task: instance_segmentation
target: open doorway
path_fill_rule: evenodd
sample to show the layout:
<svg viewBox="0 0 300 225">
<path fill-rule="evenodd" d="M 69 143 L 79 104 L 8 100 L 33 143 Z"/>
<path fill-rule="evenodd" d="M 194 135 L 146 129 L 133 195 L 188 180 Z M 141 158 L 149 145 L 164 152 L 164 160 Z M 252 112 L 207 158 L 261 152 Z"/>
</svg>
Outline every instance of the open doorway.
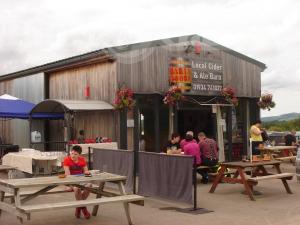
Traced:
<svg viewBox="0 0 300 225">
<path fill-rule="evenodd" d="M 193 109 L 191 110 L 183 109 L 178 112 L 178 131 L 183 138 L 185 135 L 186 131 L 190 130 L 194 132 L 194 135 L 196 139 L 198 133 L 201 132 L 205 132 L 205 134 L 209 137 L 215 138 L 216 131 L 215 126 L 215 118 L 210 107 L 208 108 L 204 108 L 204 107 L 200 109 Z"/>
</svg>

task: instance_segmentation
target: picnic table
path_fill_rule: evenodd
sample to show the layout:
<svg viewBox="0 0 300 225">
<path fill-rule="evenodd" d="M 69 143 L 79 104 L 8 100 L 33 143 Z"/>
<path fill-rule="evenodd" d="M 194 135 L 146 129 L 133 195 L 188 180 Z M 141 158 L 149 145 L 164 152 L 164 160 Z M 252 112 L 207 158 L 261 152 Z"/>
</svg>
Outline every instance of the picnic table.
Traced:
<svg viewBox="0 0 300 225">
<path fill-rule="evenodd" d="M 295 174 L 289 173 L 282 173 L 280 167 L 281 161 L 272 160 L 272 161 L 248 162 L 241 162 L 243 161 L 235 162 L 220 163 L 221 168 L 216 178 L 215 178 L 211 188 L 209 192 L 213 194 L 217 187 L 220 182 L 236 184 L 236 183 L 243 184 L 246 192 L 251 200 L 255 201 L 253 193 L 253 186 L 257 185 L 259 181 L 273 179 L 281 179 L 282 182 L 288 194 L 293 194 L 286 180 L 291 180 Z M 272 174 L 267 172 L 265 166 L 270 166 L 274 166 L 277 172 L 276 174 Z M 234 169 L 236 170 L 233 177 L 226 177 L 226 169 Z M 245 172 L 247 168 L 252 168 L 252 177 L 248 178 Z"/>
<path fill-rule="evenodd" d="M 293 151 L 298 149 L 297 148 L 296 146 L 266 146 L 257 149 L 263 154 L 265 154 L 269 155 L 272 160 L 276 159 L 279 160 L 291 160 L 297 158 L 293 155 Z M 280 153 L 285 150 L 289 151 L 288 152 L 288 156 L 284 157 L 274 158 L 274 154 L 276 154 Z"/>
<path fill-rule="evenodd" d="M 30 149 L 25 150 L 27 151 L 23 150 L 19 152 L 11 153 L 6 154 L 3 158 L 2 160 L 2 164 L 18 168 L 18 170 L 31 174 L 35 176 L 42 174 L 48 175 L 52 174 L 54 168 L 56 167 L 60 167 L 64 158 L 66 154 L 67 153 L 58 151 L 54 152 L 43 152 L 38 150 Z"/>
<path fill-rule="evenodd" d="M 58 176 L 16 179 L 12 179 L 0 180 L 0 216 L 2 211 L 15 215 L 22 224 L 24 219 L 30 220 L 31 214 L 33 212 L 44 211 L 58 209 L 73 208 L 87 206 L 93 206 L 93 210 L 92 215 L 96 217 L 99 205 L 119 202 L 123 202 L 128 224 L 132 224 L 129 209 L 129 202 L 143 202 L 144 197 L 136 195 L 127 195 L 125 191 L 124 184 L 127 177 L 109 173 L 100 173 L 89 177 L 72 175 L 65 178 L 59 178 Z M 80 184 L 84 183 L 88 183 L 90 182 L 97 182 L 98 184 L 97 188 L 90 191 L 96 194 L 96 199 L 90 199 L 75 201 L 77 200 L 51 203 L 50 202 L 39 204 L 33 203 L 23 204 L 43 194 L 50 194 L 51 190 L 60 185 L 72 185 L 91 190 L 91 188 L 85 187 Z M 121 195 L 109 195 L 112 197 L 102 197 L 104 192 L 103 190 L 106 182 L 112 182 L 117 184 Z M 21 194 L 24 188 L 38 188 L 38 190 L 26 195 Z M 10 202 L 4 201 L 6 195 L 11 195 L 14 201 Z"/>
<path fill-rule="evenodd" d="M 6 165 L 0 165 L 0 172 L 3 171 L 7 171 L 14 170 L 17 168 L 15 167 L 14 167 Z"/>
</svg>

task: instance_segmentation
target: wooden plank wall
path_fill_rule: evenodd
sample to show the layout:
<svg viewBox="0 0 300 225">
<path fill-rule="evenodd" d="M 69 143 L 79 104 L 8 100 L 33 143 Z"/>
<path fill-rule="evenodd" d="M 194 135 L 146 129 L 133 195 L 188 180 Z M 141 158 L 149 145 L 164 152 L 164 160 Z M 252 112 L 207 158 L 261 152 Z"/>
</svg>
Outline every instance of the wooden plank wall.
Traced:
<svg viewBox="0 0 300 225">
<path fill-rule="evenodd" d="M 12 95 L 13 95 L 19 98 L 36 104 L 44 100 L 44 73 L 40 73 L 33 75 L 29 76 L 20 78 L 13 80 L 12 85 Z M 30 143 L 29 124 L 29 120 L 24 120 L 14 119 L 12 121 L 13 143 L 17 144 L 21 147 L 29 147 Z M 32 127 L 32 130 L 37 130 L 41 133 L 43 138 L 44 128 L 43 123 L 35 121 Z"/>
<path fill-rule="evenodd" d="M 196 56 L 193 52 L 187 53 L 184 51 L 189 44 L 185 43 L 171 45 L 145 48 L 119 54 L 117 58 L 117 82 L 120 84 L 124 83 L 127 86 L 133 88 L 134 92 L 149 93 L 157 92 L 164 93 L 169 88 L 168 75 L 168 58 L 170 54 L 174 54 L 174 52 L 183 56 Z M 221 51 L 221 58 L 223 66 L 223 82 L 224 86 L 233 86 L 237 91 L 237 97 L 259 97 L 261 88 L 261 70 L 258 66 L 230 54 L 225 52 Z M 203 45 L 205 50 L 214 49 L 213 47 Z"/>
<path fill-rule="evenodd" d="M 115 137 L 115 131 L 114 122 L 114 118 L 111 111 L 104 111 L 100 112 L 92 112 L 76 113 L 75 118 L 74 124 L 77 130 L 77 134 L 78 136 L 78 131 L 82 129 L 85 131 L 85 137 L 88 138 L 104 137 L 108 137 L 113 139 L 116 140 Z"/>
<path fill-rule="evenodd" d="M 115 96 L 117 86 L 116 77 L 116 63 L 107 62 L 109 63 L 101 63 L 55 72 L 49 74 L 49 95 L 51 99 L 85 100 L 84 91 L 87 84 L 90 88 L 90 96 L 87 100 L 100 100 L 112 103 Z M 77 138 L 79 130 L 84 129 L 86 138 L 94 138 L 98 136 L 105 136 L 116 140 L 116 130 L 114 126 L 115 113 L 111 111 L 96 112 L 92 112 L 80 113 L 76 115 L 75 123 L 73 131 L 73 136 Z M 55 133 L 55 129 L 50 132 L 50 140 L 62 140 L 63 138 L 61 133 Z"/>
<path fill-rule="evenodd" d="M 44 74 L 42 73 L 6 81 L 0 82 L 0 95 L 5 94 L 9 94 L 18 98 L 34 103 L 38 103 L 44 99 Z M 27 120 L 15 119 L 10 120 L 6 120 L 6 122 L 1 121 L 1 134 L 2 140 L 4 136 L 4 142 L 19 145 L 20 148 L 25 147 L 29 147 L 30 138 L 29 129 L 29 123 Z M 43 133 L 43 126 L 39 125 L 35 128 Z"/>
<path fill-rule="evenodd" d="M 0 136 L 2 140 L 3 143 L 13 143 L 13 139 L 11 131 L 11 120 L 4 119 L 0 118 Z M 12 86 L 12 81 L 2 81 L 4 82 L 0 82 L 0 95 L 7 94 L 11 94 Z"/>
<path fill-rule="evenodd" d="M 223 86 L 229 86 L 233 87 L 236 91 L 237 96 L 242 97 L 252 97 L 250 98 L 260 97 L 261 93 L 261 68 L 255 65 L 234 56 L 224 52 L 222 52 L 222 58 L 224 67 L 223 74 Z"/>
<path fill-rule="evenodd" d="M 49 95 L 50 99 L 62 99 L 81 100 L 85 100 L 84 92 L 86 85 L 90 86 L 90 95 L 89 100 L 102 100 L 110 103 L 113 101 L 116 89 L 116 78 L 115 63 L 101 63 L 77 68 L 69 69 L 49 74 Z"/>
</svg>

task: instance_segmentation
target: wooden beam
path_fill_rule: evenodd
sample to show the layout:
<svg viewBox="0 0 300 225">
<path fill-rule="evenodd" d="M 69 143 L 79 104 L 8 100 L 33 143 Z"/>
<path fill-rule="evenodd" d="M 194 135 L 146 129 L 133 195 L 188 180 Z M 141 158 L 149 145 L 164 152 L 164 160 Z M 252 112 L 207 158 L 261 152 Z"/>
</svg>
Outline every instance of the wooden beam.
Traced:
<svg viewBox="0 0 300 225">
<path fill-rule="evenodd" d="M 139 100 L 137 97 L 134 109 L 134 147 L 134 154 L 133 173 L 133 192 L 135 195 L 136 191 L 136 178 L 138 167 L 138 155 L 140 148 L 140 119 L 139 104 Z"/>
<path fill-rule="evenodd" d="M 120 120 L 120 148 L 126 150 L 127 148 L 127 110 L 121 110 L 120 112 L 119 110 Z"/>
<path fill-rule="evenodd" d="M 160 111 L 160 96 L 155 96 L 154 101 L 155 101 L 153 111 L 154 109 L 154 140 L 155 152 L 160 152 L 160 127 L 159 123 Z"/>
<path fill-rule="evenodd" d="M 228 143 L 228 157 L 227 159 L 229 162 L 232 161 L 232 107 L 228 107 L 227 109 L 226 107 L 226 131 Z"/>
</svg>

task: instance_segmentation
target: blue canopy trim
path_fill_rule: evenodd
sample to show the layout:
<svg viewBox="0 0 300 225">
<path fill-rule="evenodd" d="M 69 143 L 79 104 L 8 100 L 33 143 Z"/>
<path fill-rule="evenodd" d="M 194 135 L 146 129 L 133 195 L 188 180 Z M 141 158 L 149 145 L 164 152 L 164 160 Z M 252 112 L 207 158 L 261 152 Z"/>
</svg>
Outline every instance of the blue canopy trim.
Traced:
<svg viewBox="0 0 300 225">
<path fill-rule="evenodd" d="M 35 104 L 19 99 L 4 99 L 0 98 L 0 118 L 8 118 L 15 119 L 13 118 L 22 119 L 29 119 L 30 111 L 34 108 Z M 64 114 L 60 113 L 35 113 L 30 116 L 34 119 L 62 119 L 64 118 Z"/>
<path fill-rule="evenodd" d="M 34 113 L 31 115 L 32 119 L 64 119 L 64 114 L 62 113 Z"/>
<path fill-rule="evenodd" d="M 29 114 L 31 110 L 35 105 L 32 103 L 28 102 L 18 99 L 19 100 L 4 99 L 0 99 L 0 117 L 5 118 L 12 118 L 27 119 L 29 118 Z"/>
</svg>

